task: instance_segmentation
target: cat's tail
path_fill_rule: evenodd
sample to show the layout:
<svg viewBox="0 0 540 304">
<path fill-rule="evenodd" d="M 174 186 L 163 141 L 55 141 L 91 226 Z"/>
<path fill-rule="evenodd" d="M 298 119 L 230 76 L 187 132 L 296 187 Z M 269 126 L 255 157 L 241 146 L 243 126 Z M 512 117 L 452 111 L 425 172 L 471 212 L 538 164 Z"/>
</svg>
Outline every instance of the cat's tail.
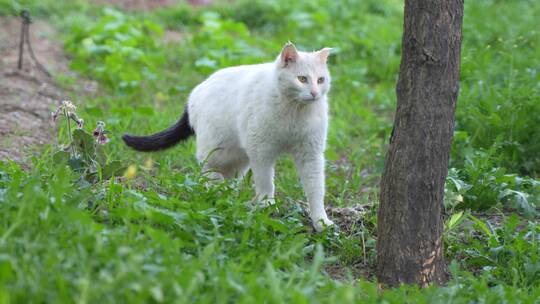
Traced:
<svg viewBox="0 0 540 304">
<path fill-rule="evenodd" d="M 195 134 L 195 133 L 189 122 L 189 115 L 186 107 L 182 116 L 177 123 L 165 130 L 149 136 L 133 136 L 125 134 L 122 138 L 127 145 L 136 150 L 147 152 L 163 150 L 171 147 Z"/>
</svg>

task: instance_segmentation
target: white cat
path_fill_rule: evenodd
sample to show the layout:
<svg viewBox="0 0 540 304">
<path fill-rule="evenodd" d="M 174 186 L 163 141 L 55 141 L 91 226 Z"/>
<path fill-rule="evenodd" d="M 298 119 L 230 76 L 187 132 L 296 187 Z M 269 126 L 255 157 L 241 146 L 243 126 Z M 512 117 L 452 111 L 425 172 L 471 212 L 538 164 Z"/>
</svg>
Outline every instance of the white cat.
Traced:
<svg viewBox="0 0 540 304">
<path fill-rule="evenodd" d="M 205 170 L 212 171 L 213 177 L 220 179 L 244 175 L 249 168 L 252 170 L 258 202 L 264 205 L 274 201 L 274 167 L 277 157 L 287 153 L 292 154 L 308 200 L 312 222 L 317 231 L 321 231 L 325 226 L 334 224 L 328 218 L 324 208 L 325 181 L 324 172 L 324 153 L 328 121 L 327 94 L 330 88 L 330 77 L 326 62 L 331 49 L 325 48 L 316 52 L 299 52 L 292 43 L 287 43 L 275 62 L 226 68 L 218 71 L 196 87 L 190 94 L 187 106 L 182 117 L 175 125 L 164 131 L 150 136 L 123 136 L 125 143 L 138 151 L 154 151 L 168 148 L 196 133 L 197 159 L 205 164 Z"/>
</svg>

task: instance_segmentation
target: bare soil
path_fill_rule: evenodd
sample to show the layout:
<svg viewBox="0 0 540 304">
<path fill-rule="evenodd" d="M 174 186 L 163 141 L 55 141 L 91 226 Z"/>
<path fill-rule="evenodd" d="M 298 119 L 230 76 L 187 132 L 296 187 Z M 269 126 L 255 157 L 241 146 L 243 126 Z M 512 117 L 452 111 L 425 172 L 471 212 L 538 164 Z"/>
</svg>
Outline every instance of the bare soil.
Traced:
<svg viewBox="0 0 540 304">
<path fill-rule="evenodd" d="M 17 69 L 21 23 L 18 18 L 8 17 L 0 17 L 0 156 L 0 160 L 10 159 L 20 163 L 26 163 L 29 156 L 38 151 L 39 147 L 52 140 L 53 128 L 50 122 L 50 113 L 56 103 L 64 97 L 63 92 L 55 84 L 53 80 L 37 69 L 26 48 L 24 53 L 22 70 Z M 53 39 L 55 32 L 50 26 L 38 20 L 30 25 L 30 37 L 31 45 L 38 60 L 52 75 L 60 73 L 65 74 L 69 72 L 67 59 L 63 54 L 61 45 Z"/>
</svg>

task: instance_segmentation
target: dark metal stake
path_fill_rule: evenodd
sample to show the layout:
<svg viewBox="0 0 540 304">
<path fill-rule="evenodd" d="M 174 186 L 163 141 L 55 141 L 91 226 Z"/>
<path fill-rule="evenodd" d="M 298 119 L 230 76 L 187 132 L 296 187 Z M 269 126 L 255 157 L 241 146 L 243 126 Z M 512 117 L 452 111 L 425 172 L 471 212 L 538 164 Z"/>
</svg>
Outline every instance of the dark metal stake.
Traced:
<svg viewBox="0 0 540 304">
<path fill-rule="evenodd" d="M 22 10 L 21 13 L 22 22 L 21 25 L 21 31 L 19 48 L 18 69 L 20 70 L 22 69 L 23 59 L 24 46 L 26 29 L 27 25 L 26 20 L 30 18 L 28 18 L 29 14 L 27 10 Z"/>
<path fill-rule="evenodd" d="M 30 38 L 29 27 L 31 22 L 30 15 L 28 10 L 25 9 L 21 11 L 22 24 L 21 33 L 21 39 L 19 47 L 19 54 L 18 69 L 21 70 L 22 68 L 23 60 L 24 44 L 27 43 L 29 53 L 37 68 L 43 72 L 43 73 L 49 77 L 51 77 L 51 75 L 44 66 L 40 64 L 36 57 L 34 53 L 30 42 Z"/>
</svg>

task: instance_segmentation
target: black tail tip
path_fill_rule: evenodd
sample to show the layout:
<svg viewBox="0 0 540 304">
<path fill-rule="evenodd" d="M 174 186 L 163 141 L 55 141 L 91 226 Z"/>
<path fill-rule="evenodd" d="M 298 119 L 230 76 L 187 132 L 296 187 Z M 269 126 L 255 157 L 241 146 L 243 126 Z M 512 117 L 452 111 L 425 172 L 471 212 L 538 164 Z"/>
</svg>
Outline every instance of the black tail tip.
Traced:
<svg viewBox="0 0 540 304">
<path fill-rule="evenodd" d="M 124 134 L 122 137 L 122 139 L 126 145 L 132 148 L 137 149 L 137 142 L 135 138 L 134 137 L 127 134 Z"/>
<path fill-rule="evenodd" d="M 146 152 L 150 152 L 157 151 L 165 149 L 171 145 L 163 144 L 162 140 L 153 136 L 132 136 L 127 134 L 123 134 L 122 138 L 126 145 L 133 149 L 137 151 Z"/>
<path fill-rule="evenodd" d="M 130 142 L 132 137 L 129 135 L 128 134 L 124 134 L 122 137 L 122 139 L 126 144 L 130 144 L 128 143 Z"/>
<path fill-rule="evenodd" d="M 138 151 L 147 152 L 158 151 L 167 149 L 186 139 L 192 135 L 194 135 L 194 131 L 189 124 L 189 118 L 187 110 L 185 110 L 180 120 L 179 120 L 172 126 L 160 132 L 146 136 L 132 136 L 125 133 L 122 138 L 126 145 Z"/>
</svg>

